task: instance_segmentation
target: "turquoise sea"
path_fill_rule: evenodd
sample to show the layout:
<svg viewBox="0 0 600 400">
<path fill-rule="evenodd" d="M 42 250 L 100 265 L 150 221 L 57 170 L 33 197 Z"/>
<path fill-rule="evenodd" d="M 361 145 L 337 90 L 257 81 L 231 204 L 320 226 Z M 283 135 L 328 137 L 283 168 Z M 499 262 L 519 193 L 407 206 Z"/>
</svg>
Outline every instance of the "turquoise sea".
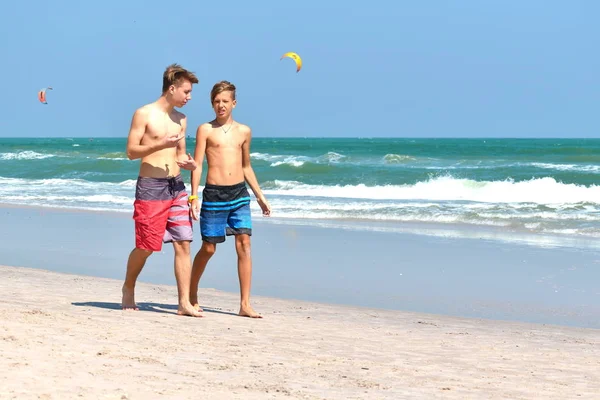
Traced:
<svg viewBox="0 0 600 400">
<path fill-rule="evenodd" d="M 563 237 L 600 238 L 600 140 L 592 139 L 410 139 L 253 138 L 251 150 L 252 163 L 262 188 L 272 205 L 274 218 L 313 221 L 324 219 L 343 222 L 384 223 L 391 227 L 417 223 L 422 226 L 485 227 L 512 232 Z M 125 152 L 125 138 L 0 138 L 0 202 L 12 204 L 131 212 L 139 161 L 128 161 Z M 194 139 L 187 138 L 188 151 L 193 153 Z M 254 201 L 252 211 L 258 216 L 261 212 Z M 189 173 L 185 172 L 184 179 L 189 186 Z"/>
</svg>

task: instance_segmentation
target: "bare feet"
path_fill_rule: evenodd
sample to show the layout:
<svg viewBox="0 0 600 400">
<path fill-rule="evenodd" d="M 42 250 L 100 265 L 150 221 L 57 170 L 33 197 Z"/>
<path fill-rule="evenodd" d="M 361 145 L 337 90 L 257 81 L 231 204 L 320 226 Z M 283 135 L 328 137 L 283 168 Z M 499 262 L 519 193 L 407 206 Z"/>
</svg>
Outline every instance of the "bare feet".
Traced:
<svg viewBox="0 0 600 400">
<path fill-rule="evenodd" d="M 179 305 L 177 313 L 178 315 L 187 316 L 198 317 L 202 317 L 202 313 L 201 315 L 191 304 L 189 304 L 185 306 Z"/>
<path fill-rule="evenodd" d="M 240 308 L 239 315 L 241 316 L 253 318 L 263 318 L 260 314 L 256 313 L 250 305 L 245 305 L 247 306 L 242 305 Z"/>
<path fill-rule="evenodd" d="M 197 297 L 193 296 L 190 296 L 190 302 L 196 310 L 196 311 L 201 312 L 203 312 L 203 310 L 199 305 L 199 301 L 198 303 Z"/>
<path fill-rule="evenodd" d="M 126 288 L 123 284 L 122 291 L 122 309 L 125 310 L 139 310 L 139 309 L 136 304 L 134 298 L 134 291 L 135 290 Z"/>
</svg>

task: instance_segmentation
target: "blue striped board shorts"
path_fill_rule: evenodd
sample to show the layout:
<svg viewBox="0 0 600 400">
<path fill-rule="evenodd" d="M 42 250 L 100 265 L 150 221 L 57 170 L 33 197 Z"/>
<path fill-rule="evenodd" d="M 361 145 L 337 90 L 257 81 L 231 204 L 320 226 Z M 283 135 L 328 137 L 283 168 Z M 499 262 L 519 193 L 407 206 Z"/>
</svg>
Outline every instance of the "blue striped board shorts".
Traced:
<svg viewBox="0 0 600 400">
<path fill-rule="evenodd" d="M 242 183 L 227 186 L 206 184 L 202 193 L 202 202 L 200 216 L 200 224 L 202 240 L 210 243 L 220 243 L 224 242 L 227 236 L 245 234 L 252 235 L 252 228 L 250 204 L 250 196 L 244 181 Z"/>
</svg>

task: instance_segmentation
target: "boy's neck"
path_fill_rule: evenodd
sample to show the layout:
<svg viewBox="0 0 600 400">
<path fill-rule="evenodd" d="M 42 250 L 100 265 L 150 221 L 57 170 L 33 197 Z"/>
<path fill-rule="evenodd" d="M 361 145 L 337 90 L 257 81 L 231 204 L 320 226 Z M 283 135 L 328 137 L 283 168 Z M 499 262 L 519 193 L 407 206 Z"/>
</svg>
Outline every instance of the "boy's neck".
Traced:
<svg viewBox="0 0 600 400">
<path fill-rule="evenodd" d="M 157 107 L 161 110 L 165 112 L 170 114 L 173 109 L 174 109 L 174 105 L 173 105 L 167 100 L 166 96 L 162 95 L 156 102 Z"/>
<path fill-rule="evenodd" d="M 225 117 L 221 118 L 217 117 L 216 120 L 217 123 L 222 126 L 223 125 L 227 125 L 233 123 L 233 117 L 230 115 L 229 117 Z"/>
</svg>

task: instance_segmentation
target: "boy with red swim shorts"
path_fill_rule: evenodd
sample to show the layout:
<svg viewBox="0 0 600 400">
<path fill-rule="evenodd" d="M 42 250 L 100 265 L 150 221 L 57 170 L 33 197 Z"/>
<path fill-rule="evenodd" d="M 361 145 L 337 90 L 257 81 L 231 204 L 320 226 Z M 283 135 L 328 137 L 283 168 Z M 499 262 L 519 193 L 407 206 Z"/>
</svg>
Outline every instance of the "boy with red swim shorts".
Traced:
<svg viewBox="0 0 600 400">
<path fill-rule="evenodd" d="M 193 234 L 191 218 L 189 211 L 188 196 L 185 190 L 185 185 L 180 175 L 170 178 L 138 177 L 134 205 L 136 248 L 152 251 L 161 251 L 163 242 L 193 241 Z"/>
<path fill-rule="evenodd" d="M 191 72 L 176 64 L 172 64 L 164 71 L 163 78 L 162 94 L 155 102 L 145 105 L 136 110 L 133 116 L 127 142 L 127 155 L 130 160 L 141 159 L 134 202 L 135 238 L 135 247 L 131 252 L 128 259 L 126 277 L 122 289 L 122 309 L 127 310 L 138 310 L 134 295 L 136 281 L 148 257 L 155 251 L 160 251 L 163 243 L 173 243 L 175 272 L 179 297 L 178 314 L 200 317 L 200 313 L 194 308 L 189 299 L 191 271 L 190 246 L 193 235 L 187 194 L 180 173 L 182 169 L 194 171 L 198 165 L 190 154 L 186 154 L 185 135 L 187 124 L 186 116 L 174 108 L 182 107 L 191 99 L 192 85 L 199 82 L 197 77 Z"/>
</svg>

